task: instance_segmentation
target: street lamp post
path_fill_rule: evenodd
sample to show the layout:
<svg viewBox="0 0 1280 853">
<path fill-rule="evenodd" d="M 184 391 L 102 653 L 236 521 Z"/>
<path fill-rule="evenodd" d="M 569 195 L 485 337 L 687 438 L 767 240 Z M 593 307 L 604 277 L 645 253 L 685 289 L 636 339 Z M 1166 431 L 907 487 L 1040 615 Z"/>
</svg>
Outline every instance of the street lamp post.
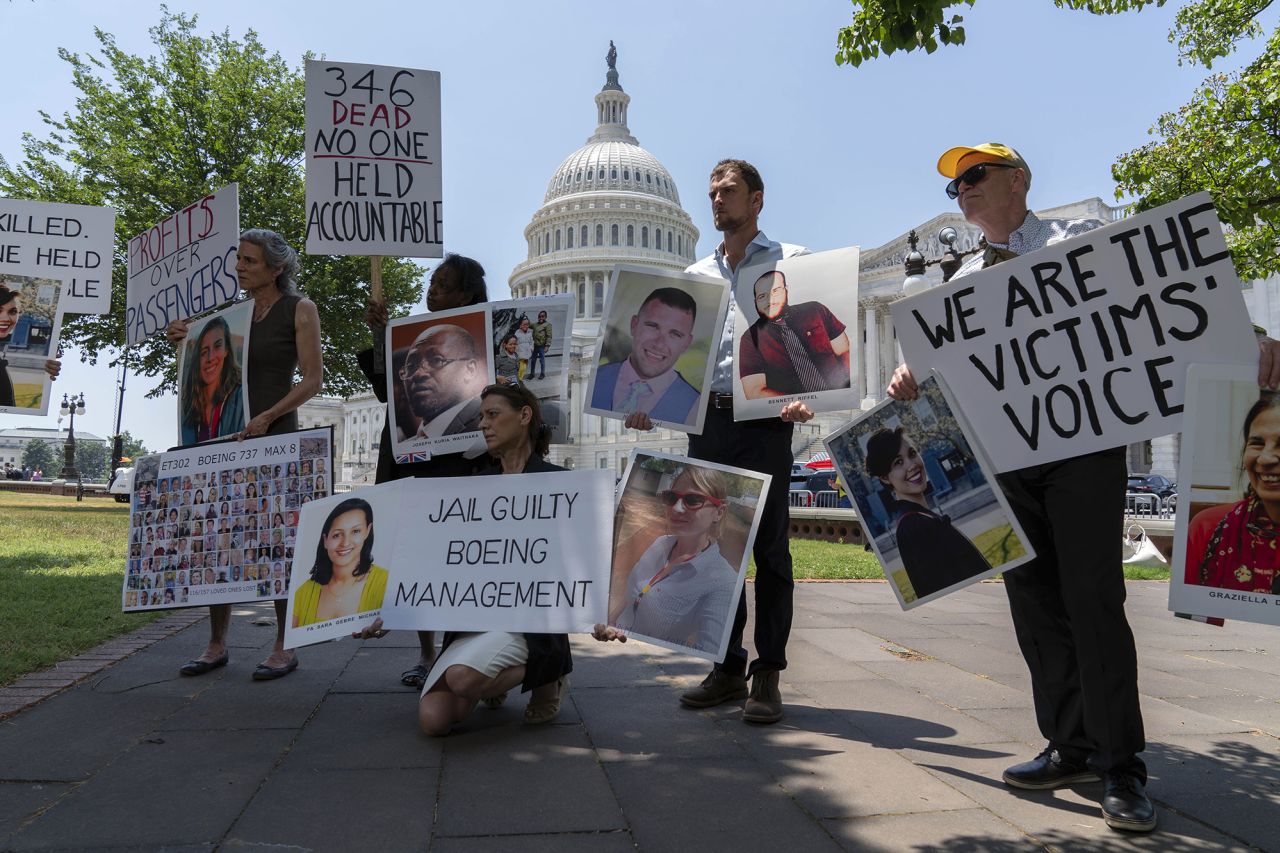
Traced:
<svg viewBox="0 0 1280 853">
<path fill-rule="evenodd" d="M 81 476 L 75 465 L 75 452 L 74 419 L 77 414 L 83 415 L 85 411 L 84 396 L 82 392 L 78 397 L 64 394 L 60 412 L 64 416 L 69 416 L 68 436 L 64 444 L 64 465 L 59 476 L 65 481 L 76 480 L 78 485 L 77 492 L 77 500 L 81 499 L 83 486 L 81 480 Z"/>
<path fill-rule="evenodd" d="M 913 229 L 908 236 L 909 249 L 904 259 L 904 270 L 906 275 L 902 287 L 902 295 L 911 296 L 928 289 L 930 285 L 925 275 L 926 267 L 937 264 L 943 272 L 943 282 L 949 281 L 960 268 L 963 258 L 981 249 L 977 247 L 963 252 L 958 251 L 955 246 L 959 236 L 955 228 L 946 225 L 937 235 L 938 241 L 945 249 L 943 257 L 928 261 L 917 247 L 919 238 Z"/>
</svg>

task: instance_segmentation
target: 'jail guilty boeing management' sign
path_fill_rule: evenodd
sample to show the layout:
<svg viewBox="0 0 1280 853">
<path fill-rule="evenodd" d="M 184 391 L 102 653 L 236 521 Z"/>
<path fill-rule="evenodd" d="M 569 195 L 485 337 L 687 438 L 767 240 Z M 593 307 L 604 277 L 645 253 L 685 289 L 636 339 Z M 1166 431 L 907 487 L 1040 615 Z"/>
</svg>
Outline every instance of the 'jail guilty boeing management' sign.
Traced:
<svg viewBox="0 0 1280 853">
<path fill-rule="evenodd" d="M 1257 361 L 1257 348 L 1242 294 L 1209 194 L 1200 193 L 1120 221 L 897 302 L 890 309 L 906 362 L 920 380 L 932 369 L 942 373 L 997 471 L 1007 471 L 1180 431 L 1187 365 L 1193 362 L 1248 363 Z"/>
</svg>

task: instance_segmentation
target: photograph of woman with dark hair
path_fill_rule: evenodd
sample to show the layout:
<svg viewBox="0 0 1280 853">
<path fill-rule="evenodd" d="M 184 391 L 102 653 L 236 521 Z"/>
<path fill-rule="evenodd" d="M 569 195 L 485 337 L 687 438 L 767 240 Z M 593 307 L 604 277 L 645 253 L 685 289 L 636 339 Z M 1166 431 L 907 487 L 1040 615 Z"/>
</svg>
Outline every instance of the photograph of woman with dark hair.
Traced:
<svg viewBox="0 0 1280 853">
<path fill-rule="evenodd" d="M 1280 552 L 1277 548 L 1277 536 L 1280 531 L 1280 393 L 1263 391 L 1244 418 L 1240 467 L 1248 481 L 1243 499 L 1234 503 L 1210 507 L 1197 513 L 1190 522 L 1187 537 L 1185 583 L 1241 591 L 1280 595 Z"/>
<path fill-rule="evenodd" d="M 360 498 L 350 498 L 341 502 L 331 510 L 323 525 L 310 578 L 300 586 L 295 594 L 293 628 L 378 609 L 382 606 L 388 575 L 386 570 L 373 564 L 374 522 L 372 505 Z M 282 546 L 278 557 L 283 558 Z"/>
<path fill-rule="evenodd" d="M 8 371 L 8 363 L 5 354 L 17 328 L 22 308 L 22 290 L 16 282 L 0 281 L 0 406 L 13 407 L 17 405 L 14 385 Z M 50 377 L 57 378 L 62 364 L 57 359 L 45 359 L 44 369 Z M 37 401 L 28 407 L 35 408 L 41 404 Z M 28 401 L 24 401 L 24 406 L 28 406 Z"/>
<path fill-rule="evenodd" d="M 918 599 L 988 571 L 991 566 L 972 542 L 952 526 L 950 518 L 932 510 L 927 496 L 931 488 L 926 472 L 923 459 L 903 428 L 880 428 L 868 439 L 866 451 L 866 470 L 892 491 L 892 500 L 889 506 L 902 563 Z"/>
<path fill-rule="evenodd" d="M 245 418 L 240 357 L 233 340 L 229 324 L 223 316 L 215 316 L 208 321 L 198 336 L 188 343 L 181 385 L 181 444 L 188 445 L 237 434 L 245 428 Z"/>
</svg>

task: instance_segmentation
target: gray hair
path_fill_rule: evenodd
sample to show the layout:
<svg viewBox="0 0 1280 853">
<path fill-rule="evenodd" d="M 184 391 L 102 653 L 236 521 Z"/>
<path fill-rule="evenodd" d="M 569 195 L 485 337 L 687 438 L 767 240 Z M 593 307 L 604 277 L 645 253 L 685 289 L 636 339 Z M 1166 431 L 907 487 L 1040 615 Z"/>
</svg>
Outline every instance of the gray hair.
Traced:
<svg viewBox="0 0 1280 853">
<path fill-rule="evenodd" d="M 296 293 L 299 270 L 298 254 L 279 233 L 268 229 L 252 228 L 241 232 L 240 240 L 250 242 L 262 249 L 265 263 L 272 268 L 281 268 L 276 280 L 276 287 L 284 294 Z"/>
</svg>

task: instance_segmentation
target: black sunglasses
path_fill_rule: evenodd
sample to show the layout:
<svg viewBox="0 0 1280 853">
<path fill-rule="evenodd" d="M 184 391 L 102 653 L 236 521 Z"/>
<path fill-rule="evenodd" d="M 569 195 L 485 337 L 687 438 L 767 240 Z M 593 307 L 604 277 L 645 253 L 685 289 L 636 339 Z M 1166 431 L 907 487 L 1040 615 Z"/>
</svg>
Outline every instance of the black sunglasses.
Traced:
<svg viewBox="0 0 1280 853">
<path fill-rule="evenodd" d="M 1011 169 L 1020 168 L 1011 164 L 995 163 L 978 163 L 966 170 L 946 185 L 946 193 L 949 198 L 955 199 L 959 196 L 959 184 L 964 183 L 973 186 L 985 179 L 988 168 L 1000 168 Z"/>
</svg>

